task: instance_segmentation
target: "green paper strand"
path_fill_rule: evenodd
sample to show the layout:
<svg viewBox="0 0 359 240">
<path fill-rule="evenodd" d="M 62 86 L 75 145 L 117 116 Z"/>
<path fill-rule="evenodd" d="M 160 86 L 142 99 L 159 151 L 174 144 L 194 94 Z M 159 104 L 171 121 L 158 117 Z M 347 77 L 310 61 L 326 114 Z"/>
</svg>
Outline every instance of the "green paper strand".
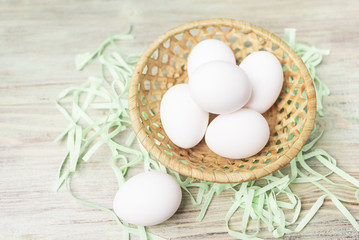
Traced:
<svg viewBox="0 0 359 240">
<path fill-rule="evenodd" d="M 228 234 L 239 239 L 258 239 L 259 227 L 262 223 L 275 238 L 303 230 L 324 203 L 325 198 L 330 198 L 339 211 L 344 215 L 358 232 L 359 226 L 357 222 L 342 202 L 358 204 L 359 200 L 359 181 L 337 167 L 335 159 L 322 149 L 312 149 L 323 133 L 314 128 L 309 141 L 302 149 L 300 153 L 290 163 L 289 175 L 278 171 L 259 180 L 244 183 L 232 184 L 223 184 L 200 181 L 195 181 L 191 178 L 183 178 L 177 173 L 167 169 L 151 157 L 138 141 L 131 127 L 128 111 L 128 91 L 131 77 L 140 54 L 125 53 L 119 45 L 124 41 L 133 39 L 130 28 L 123 33 L 109 37 L 99 46 L 95 52 L 82 54 L 76 57 L 76 69 L 82 70 L 91 63 L 97 60 L 101 70 L 101 78 L 90 77 L 87 82 L 79 86 L 66 89 L 60 93 L 56 100 L 56 106 L 69 122 L 68 127 L 59 136 L 56 141 L 67 139 L 67 152 L 60 165 L 57 178 L 56 192 L 66 183 L 67 188 L 73 198 L 80 204 L 109 213 L 115 220 L 122 230 L 122 239 L 130 239 L 133 234 L 142 239 L 152 239 L 157 240 L 164 239 L 147 232 L 145 227 L 130 227 L 127 223 L 120 221 L 112 210 L 77 198 L 71 190 L 71 177 L 79 171 L 79 162 L 84 167 L 103 146 L 108 147 L 112 156 L 108 161 L 120 186 L 126 181 L 126 175 L 129 168 L 142 163 L 145 171 L 150 171 L 154 170 L 169 173 L 176 179 L 184 192 L 188 194 L 193 205 L 202 205 L 197 220 L 201 221 L 205 216 L 214 197 L 224 191 L 233 191 L 232 203 L 224 219 Z M 296 42 L 295 29 L 285 29 L 285 40 L 303 60 L 313 80 L 317 98 L 317 113 L 323 117 L 323 97 L 330 94 L 328 87 L 316 76 L 316 68 L 321 62 L 324 56 L 329 54 L 329 50 L 322 50 Z M 301 216 L 301 202 L 298 196 L 290 188 L 293 184 L 310 183 L 325 193 L 313 204 L 305 216 Z M 355 201 L 340 198 L 323 186 L 320 182 L 324 182 L 337 188 L 345 188 L 354 191 Z M 325 175 L 321 174 L 309 166 L 306 161 L 317 161 L 329 170 Z M 241 226 L 237 227 L 240 231 L 232 229 L 232 218 L 239 214 L 239 209 L 243 209 L 242 222 Z M 336 183 L 326 178 L 334 173 L 339 175 L 346 181 L 355 187 Z M 251 221 L 256 222 L 256 231 L 251 234 L 247 234 L 248 226 Z M 293 212 L 292 218 L 287 220 L 284 210 L 289 210 Z M 288 201 L 278 200 L 280 195 L 285 195 Z M 294 223 L 298 225 L 293 229 Z"/>
</svg>

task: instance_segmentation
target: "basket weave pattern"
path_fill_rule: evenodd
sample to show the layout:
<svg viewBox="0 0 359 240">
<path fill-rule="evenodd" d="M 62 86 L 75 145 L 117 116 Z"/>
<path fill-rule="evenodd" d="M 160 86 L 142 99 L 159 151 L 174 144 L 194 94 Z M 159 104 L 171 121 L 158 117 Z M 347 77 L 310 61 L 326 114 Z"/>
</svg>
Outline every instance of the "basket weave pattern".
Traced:
<svg viewBox="0 0 359 240">
<path fill-rule="evenodd" d="M 144 53 L 137 64 L 131 83 L 129 93 L 129 110 L 133 128 L 140 141 L 150 154 L 165 166 L 181 174 L 196 179 L 214 182 L 240 182 L 254 180 L 274 172 L 289 163 L 300 150 L 308 138 L 314 124 L 316 105 L 315 90 L 310 76 L 303 62 L 290 47 L 277 37 L 261 28 L 244 22 L 230 19 L 211 19 L 187 23 L 171 30 L 162 35 L 151 44 Z M 186 69 L 187 58 L 192 48 L 201 40 L 213 38 L 219 39 L 232 48 L 238 64 L 250 53 L 263 50 L 273 53 L 279 60 L 283 66 L 284 78 L 283 88 L 277 101 L 264 115 L 270 125 L 270 138 L 268 143 L 257 155 L 244 159 L 228 159 L 217 155 L 208 148 L 203 140 L 196 146 L 190 149 L 183 149 L 174 145 L 167 136 L 161 125 L 159 109 L 162 97 L 167 90 L 174 85 L 188 82 Z M 211 115 L 211 120 L 216 116 Z"/>
</svg>

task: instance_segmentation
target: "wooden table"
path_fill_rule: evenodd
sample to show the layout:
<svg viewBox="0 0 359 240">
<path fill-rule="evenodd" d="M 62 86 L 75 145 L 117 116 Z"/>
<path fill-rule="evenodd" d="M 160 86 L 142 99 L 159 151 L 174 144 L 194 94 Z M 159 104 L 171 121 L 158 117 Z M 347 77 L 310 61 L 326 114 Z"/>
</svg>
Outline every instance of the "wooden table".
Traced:
<svg viewBox="0 0 359 240">
<path fill-rule="evenodd" d="M 58 1 L 25 1 L 0 1 L 0 198 L 0 239 L 121 239 L 120 229 L 108 214 L 82 206 L 73 201 L 65 189 L 56 194 L 52 190 L 55 183 L 57 169 L 66 149 L 64 144 L 52 143 L 56 136 L 67 126 L 67 122 L 55 107 L 54 99 L 62 89 L 83 83 L 89 75 L 99 74 L 97 67 L 91 67 L 84 72 L 75 71 L 74 55 L 95 49 L 108 35 L 122 32 L 129 24 L 133 25 L 136 39 L 125 46 L 130 50 L 140 52 L 156 37 L 169 29 L 185 22 L 204 18 L 225 17 L 245 20 L 265 28 L 281 37 L 286 26 L 296 28 L 298 39 L 321 48 L 328 48 L 332 50 L 318 70 L 318 74 L 331 90 L 331 96 L 325 98 L 325 116 L 317 120 L 326 131 L 317 146 L 327 150 L 338 160 L 338 166 L 359 180 L 358 152 L 359 148 L 359 124 L 353 117 L 359 117 L 359 1 L 233 1 L 186 0 L 178 1 L 113 1 L 78 1 L 72 0 Z M 214 199 L 203 222 L 195 222 L 200 206 L 192 206 L 186 194 L 178 213 L 164 224 L 149 228 L 150 232 L 172 239 L 231 239 L 225 228 L 224 217 L 231 203 L 231 192 L 225 192 Z M 78 196 L 109 207 L 117 188 L 116 181 L 107 162 L 106 148 L 103 153 L 81 171 L 74 181 L 75 192 Z M 301 233 L 289 235 L 285 239 L 359 239 L 359 235 L 329 200 L 311 222 Z M 302 200 L 305 213 L 321 193 L 311 186 L 294 188 Z M 354 216 L 359 219 L 359 205 L 347 204 Z M 260 237 L 271 238 L 271 233 L 263 232 Z M 333 180 L 343 183 L 341 179 L 334 175 Z"/>
</svg>

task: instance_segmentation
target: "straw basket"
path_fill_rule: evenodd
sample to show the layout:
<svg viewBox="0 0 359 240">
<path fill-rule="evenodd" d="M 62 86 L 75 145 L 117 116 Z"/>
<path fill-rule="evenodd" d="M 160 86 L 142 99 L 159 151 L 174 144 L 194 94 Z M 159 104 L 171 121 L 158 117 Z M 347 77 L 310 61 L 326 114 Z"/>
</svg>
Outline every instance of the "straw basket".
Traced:
<svg viewBox="0 0 359 240">
<path fill-rule="evenodd" d="M 222 183 L 250 181 L 267 175 L 281 168 L 287 164 L 296 156 L 307 140 L 314 125 L 316 106 L 315 90 L 310 76 L 305 65 L 295 52 L 283 41 L 271 33 L 259 27 L 245 22 L 229 19 L 209 19 L 187 23 L 170 30 L 159 37 L 148 47 L 138 62 L 131 80 L 129 95 L 129 110 L 133 128 L 140 142 L 151 155 L 166 167 L 181 174 L 195 179 Z M 219 39 L 232 48 L 238 64 L 250 53 L 263 50 L 273 53 L 279 60 L 283 66 L 284 78 L 284 84 L 278 100 L 264 115 L 270 125 L 270 138 L 268 143 L 257 155 L 244 159 L 229 159 L 218 156 L 209 149 L 203 140 L 196 146 L 190 149 L 182 149 L 173 144 L 167 136 L 161 125 L 159 108 L 162 96 L 172 86 L 188 81 L 186 68 L 188 54 L 195 45 L 202 40 L 212 38 Z"/>
</svg>

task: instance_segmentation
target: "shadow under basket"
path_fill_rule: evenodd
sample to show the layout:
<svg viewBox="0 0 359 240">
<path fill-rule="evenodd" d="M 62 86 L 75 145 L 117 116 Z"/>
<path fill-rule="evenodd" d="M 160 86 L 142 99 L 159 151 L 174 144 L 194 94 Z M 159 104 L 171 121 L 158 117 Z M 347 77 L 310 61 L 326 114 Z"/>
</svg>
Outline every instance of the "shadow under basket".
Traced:
<svg viewBox="0 0 359 240">
<path fill-rule="evenodd" d="M 283 41 L 271 33 L 257 26 L 241 21 L 230 19 L 207 19 L 188 23 L 179 26 L 163 34 L 150 44 L 137 63 L 130 85 L 129 96 L 129 111 L 133 129 L 139 140 L 147 151 L 164 166 L 185 176 L 200 180 L 212 182 L 230 183 L 250 181 L 263 177 L 285 166 L 296 156 L 307 140 L 314 125 L 316 110 L 316 100 L 315 91 L 312 80 L 306 67 L 298 55 Z M 214 38 L 223 41 L 233 50 L 238 64 L 250 53 L 258 51 L 268 51 L 275 55 L 283 66 L 284 82 L 280 95 L 275 103 L 264 115 L 270 125 L 270 137 L 266 146 L 257 155 L 244 159 L 228 159 L 217 155 L 208 148 L 203 140 L 195 147 L 188 149 L 182 149 L 173 144 L 164 131 L 160 119 L 160 105 L 162 97 L 167 90 L 174 85 L 188 82 L 187 70 L 187 58 L 192 48 L 201 40 Z"/>
</svg>

